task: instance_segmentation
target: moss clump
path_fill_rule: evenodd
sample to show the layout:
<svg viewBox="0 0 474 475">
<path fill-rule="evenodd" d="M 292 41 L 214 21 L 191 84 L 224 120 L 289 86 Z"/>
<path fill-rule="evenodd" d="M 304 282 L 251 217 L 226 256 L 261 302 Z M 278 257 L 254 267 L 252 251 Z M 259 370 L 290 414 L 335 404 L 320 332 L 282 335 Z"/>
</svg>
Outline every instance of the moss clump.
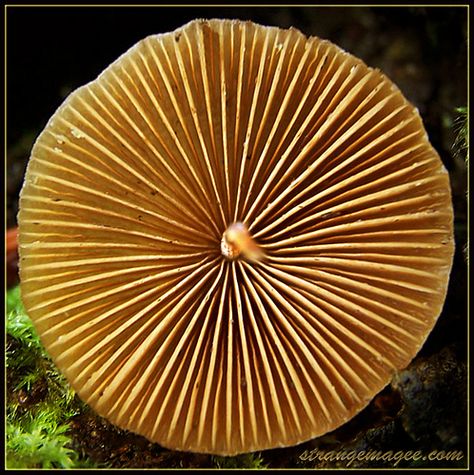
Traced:
<svg viewBox="0 0 474 475">
<path fill-rule="evenodd" d="M 8 468 L 68 468 L 89 466 L 88 461 L 81 461 L 79 455 L 69 447 L 71 440 L 68 434 L 70 418 L 80 413 L 84 406 L 55 367 L 43 348 L 33 326 L 22 305 L 20 295 L 20 288 L 16 287 L 7 293 L 7 347 L 6 352 L 7 386 L 6 463 Z"/>
<path fill-rule="evenodd" d="M 77 466 L 77 454 L 67 447 L 71 440 L 66 434 L 69 425 L 60 422 L 57 412 L 43 404 L 41 408 L 37 408 L 34 412 L 22 417 L 9 417 L 7 425 L 7 468 L 71 468 Z"/>
<path fill-rule="evenodd" d="M 262 457 L 257 453 L 251 453 L 230 457 L 213 456 L 212 460 L 216 468 L 228 468 L 251 469 L 263 469 L 267 468 Z"/>
</svg>

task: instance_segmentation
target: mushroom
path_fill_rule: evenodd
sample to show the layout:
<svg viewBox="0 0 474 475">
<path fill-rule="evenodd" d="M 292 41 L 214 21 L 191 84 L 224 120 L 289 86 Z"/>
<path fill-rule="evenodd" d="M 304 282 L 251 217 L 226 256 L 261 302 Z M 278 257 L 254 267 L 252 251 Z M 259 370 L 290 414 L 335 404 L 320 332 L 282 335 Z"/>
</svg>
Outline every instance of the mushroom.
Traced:
<svg viewBox="0 0 474 475">
<path fill-rule="evenodd" d="M 453 255 L 453 215 L 448 174 L 430 143 L 418 112 L 387 77 L 331 43 L 296 31 L 231 20 L 196 20 L 171 33 L 146 37 L 107 68 L 97 79 L 73 92 L 54 114 L 33 147 L 21 195 L 19 222 L 21 286 L 24 303 L 45 347 L 80 397 L 111 422 L 173 449 L 225 455 L 293 445 L 332 431 L 362 410 L 419 351 L 442 311 Z"/>
</svg>

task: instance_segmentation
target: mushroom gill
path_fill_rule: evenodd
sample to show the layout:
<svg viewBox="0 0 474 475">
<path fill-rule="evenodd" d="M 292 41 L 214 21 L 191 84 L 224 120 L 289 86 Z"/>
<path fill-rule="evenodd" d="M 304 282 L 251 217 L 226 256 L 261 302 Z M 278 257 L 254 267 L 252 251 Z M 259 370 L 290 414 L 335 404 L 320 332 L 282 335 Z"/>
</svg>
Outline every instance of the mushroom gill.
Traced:
<svg viewBox="0 0 474 475">
<path fill-rule="evenodd" d="M 34 145 L 21 195 L 19 225 L 21 286 L 24 303 L 50 356 L 82 399 L 113 423 L 173 449 L 226 455 L 297 444 L 335 429 L 358 413 L 418 352 L 441 312 L 453 258 L 453 215 L 448 176 L 423 127 L 419 114 L 389 79 L 331 43 L 290 30 L 231 20 L 198 20 L 168 34 L 151 36 L 136 44 L 93 81 L 72 93 L 55 113 Z"/>
</svg>

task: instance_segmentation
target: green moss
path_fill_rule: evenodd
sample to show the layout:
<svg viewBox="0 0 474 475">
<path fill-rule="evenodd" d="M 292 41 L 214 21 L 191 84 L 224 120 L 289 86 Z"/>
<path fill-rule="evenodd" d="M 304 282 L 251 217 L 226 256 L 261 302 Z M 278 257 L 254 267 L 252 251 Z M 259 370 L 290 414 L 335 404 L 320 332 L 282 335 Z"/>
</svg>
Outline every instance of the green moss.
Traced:
<svg viewBox="0 0 474 475">
<path fill-rule="evenodd" d="M 26 314 L 20 298 L 20 288 L 16 287 L 7 293 L 7 320 L 6 324 L 7 336 L 6 366 L 7 370 L 7 389 L 6 460 L 8 468 L 68 468 L 90 466 L 89 461 L 84 461 L 69 447 L 71 440 L 68 434 L 70 418 L 80 413 L 85 407 L 56 368 L 44 349 L 30 319 Z"/>
<path fill-rule="evenodd" d="M 7 426 L 7 468 L 71 468 L 77 466 L 77 454 L 67 447 L 71 440 L 66 434 L 69 428 L 67 424 L 58 423 L 57 411 L 52 411 L 50 407 L 46 406 L 41 409 L 37 409 L 29 416 L 21 418 L 15 417 L 10 417 Z"/>
<path fill-rule="evenodd" d="M 213 456 L 213 462 L 217 468 L 221 468 L 258 469 L 263 469 L 267 468 L 262 457 L 257 453 L 251 453 L 230 457 Z"/>
<path fill-rule="evenodd" d="M 454 121 L 453 125 L 456 136 L 453 146 L 454 154 L 462 158 L 467 161 L 468 159 L 468 111 L 467 107 L 459 107 L 455 109 L 455 110 L 458 115 Z"/>
</svg>

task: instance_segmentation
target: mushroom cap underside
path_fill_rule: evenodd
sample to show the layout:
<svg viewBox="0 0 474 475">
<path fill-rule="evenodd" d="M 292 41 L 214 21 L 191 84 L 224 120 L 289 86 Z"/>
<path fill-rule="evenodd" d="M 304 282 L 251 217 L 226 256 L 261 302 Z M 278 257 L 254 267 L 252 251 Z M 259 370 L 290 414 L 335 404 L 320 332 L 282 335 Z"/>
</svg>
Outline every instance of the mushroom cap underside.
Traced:
<svg viewBox="0 0 474 475">
<path fill-rule="evenodd" d="M 353 417 L 416 355 L 439 316 L 445 298 L 453 254 L 453 215 L 448 174 L 429 142 L 418 112 L 387 77 L 329 42 L 288 30 L 229 20 L 196 20 L 169 34 L 151 36 L 139 42 L 90 83 L 68 96 L 34 144 L 21 195 L 19 225 L 21 287 L 24 304 L 49 354 L 81 398 L 105 418 L 168 448 L 227 455 L 295 444 L 329 432 Z M 242 242 L 229 260 L 223 256 L 223 246 L 237 241 Z M 223 239 L 241 224 L 246 228 L 229 243 Z M 259 249 L 255 259 L 247 259 L 245 249 Z"/>
</svg>

